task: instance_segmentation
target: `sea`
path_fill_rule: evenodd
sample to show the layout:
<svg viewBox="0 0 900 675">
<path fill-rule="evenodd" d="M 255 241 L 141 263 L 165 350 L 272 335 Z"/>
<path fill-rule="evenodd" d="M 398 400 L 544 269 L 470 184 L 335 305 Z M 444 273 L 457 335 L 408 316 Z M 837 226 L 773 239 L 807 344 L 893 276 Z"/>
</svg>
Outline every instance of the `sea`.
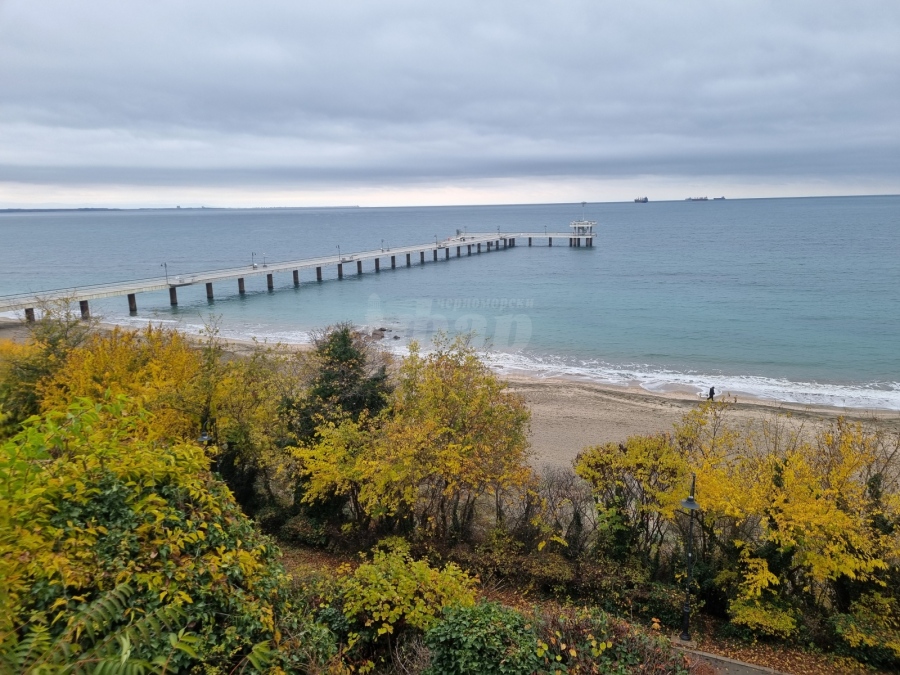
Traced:
<svg viewBox="0 0 900 675">
<path fill-rule="evenodd" d="M 347 264 L 343 281 L 330 267 L 321 283 L 307 270 L 295 288 L 290 272 L 275 274 L 275 291 L 268 291 L 264 275 L 246 278 L 246 294 L 240 295 L 235 281 L 216 283 L 214 301 L 207 300 L 203 284 L 178 288 L 179 306 L 171 307 L 166 292 L 138 294 L 138 314 L 131 317 L 125 297 L 91 301 L 92 312 L 109 322 L 135 327 L 151 322 L 195 333 L 215 324 L 223 337 L 285 343 L 307 343 L 318 329 L 348 321 L 367 331 L 385 328 L 382 346 L 402 354 L 413 339 L 427 348 L 437 333 L 471 333 L 474 344 L 497 371 L 576 379 L 657 392 L 716 392 L 803 404 L 900 410 L 900 196 L 655 202 L 387 208 L 171 209 L 0 212 L 0 295 L 155 277 L 187 277 L 194 272 L 368 250 L 385 249 L 379 274 L 369 260 L 360 276 Z M 391 248 L 430 242 L 460 233 L 566 231 L 571 220 L 596 220 L 594 247 L 569 248 L 567 240 L 518 242 L 514 248 L 452 259 L 407 266 L 403 257 L 394 271 L 388 263 Z"/>
</svg>

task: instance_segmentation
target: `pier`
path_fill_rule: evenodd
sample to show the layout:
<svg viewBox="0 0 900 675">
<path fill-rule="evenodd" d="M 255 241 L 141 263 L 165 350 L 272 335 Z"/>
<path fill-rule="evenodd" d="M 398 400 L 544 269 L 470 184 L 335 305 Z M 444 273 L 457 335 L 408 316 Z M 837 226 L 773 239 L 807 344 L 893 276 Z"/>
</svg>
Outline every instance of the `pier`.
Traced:
<svg viewBox="0 0 900 675">
<path fill-rule="evenodd" d="M 208 301 L 214 301 L 214 283 L 236 282 L 238 294 L 245 294 L 245 278 L 265 275 L 268 291 L 275 291 L 275 274 L 291 272 L 294 286 L 300 286 L 300 270 L 315 270 L 315 282 L 323 282 L 323 269 L 335 267 L 339 281 L 350 271 L 360 275 L 367 271 L 380 273 L 382 268 L 411 267 L 414 260 L 421 266 L 428 260 L 436 262 L 514 248 L 518 242 L 532 246 L 535 242 L 553 246 L 566 242 L 571 247 L 593 247 L 595 222 L 590 221 L 574 221 L 569 232 L 464 233 L 431 243 L 342 254 L 295 260 L 283 262 L 257 263 L 240 267 L 184 274 L 167 274 L 161 277 L 131 281 L 91 285 L 40 292 L 0 296 L 0 311 L 24 310 L 25 321 L 35 321 L 35 309 L 49 303 L 64 301 L 72 303 L 78 302 L 82 318 L 90 318 L 90 300 L 125 295 L 131 315 L 138 312 L 137 294 L 167 290 L 171 306 L 178 306 L 178 288 L 204 284 Z"/>
</svg>

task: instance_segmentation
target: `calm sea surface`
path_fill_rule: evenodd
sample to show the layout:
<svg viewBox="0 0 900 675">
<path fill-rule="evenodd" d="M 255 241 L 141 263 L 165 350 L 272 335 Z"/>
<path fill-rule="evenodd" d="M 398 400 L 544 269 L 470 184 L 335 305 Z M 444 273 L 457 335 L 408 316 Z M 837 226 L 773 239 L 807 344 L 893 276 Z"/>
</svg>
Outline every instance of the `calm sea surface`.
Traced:
<svg viewBox="0 0 900 675">
<path fill-rule="evenodd" d="M 588 204 L 584 216 L 599 223 L 595 248 L 569 248 L 565 240 L 550 249 L 519 240 L 516 249 L 423 265 L 373 273 L 373 262 L 366 262 L 365 275 L 346 274 L 342 282 L 330 268 L 323 283 L 316 283 L 312 271 L 301 272 L 301 286 L 295 289 L 289 272 L 276 275 L 276 292 L 267 293 L 264 276 L 247 278 L 247 295 L 238 296 L 236 282 L 216 283 L 214 303 L 207 302 L 203 284 L 179 289 L 179 307 L 170 308 L 165 292 L 138 295 L 139 316 L 129 317 L 125 297 L 91 302 L 94 313 L 116 323 L 171 322 L 194 332 L 215 315 L 225 336 L 303 343 L 312 329 L 340 321 L 390 329 L 385 343 L 400 351 L 411 338 L 427 342 L 435 330 L 475 331 L 497 368 L 642 386 L 650 390 L 715 388 L 786 401 L 900 409 L 900 197 L 835 198 Z M 348 209 L 192 210 L 0 213 L 0 295 L 160 276 L 165 262 L 170 276 L 248 264 L 254 251 L 258 263 L 332 254 L 423 243 L 464 231 L 561 231 L 581 215 L 581 205 L 532 205 L 526 206 Z"/>
</svg>

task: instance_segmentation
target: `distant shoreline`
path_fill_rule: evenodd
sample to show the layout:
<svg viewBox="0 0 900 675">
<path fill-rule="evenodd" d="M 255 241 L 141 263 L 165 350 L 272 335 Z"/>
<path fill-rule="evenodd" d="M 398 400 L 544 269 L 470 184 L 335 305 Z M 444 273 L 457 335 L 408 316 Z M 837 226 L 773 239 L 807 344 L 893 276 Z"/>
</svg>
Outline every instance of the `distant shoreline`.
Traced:
<svg viewBox="0 0 900 675">
<path fill-rule="evenodd" d="M 536 202 L 534 203 L 496 203 L 405 205 L 379 206 L 355 205 L 287 206 L 252 206 L 240 207 L 218 206 L 182 206 L 126 207 L 64 207 L 0 208 L 0 214 L 7 213 L 81 212 L 165 211 L 206 211 L 295 210 L 391 209 L 455 208 L 537 206 L 560 206 L 574 204 L 570 202 Z M 814 195 L 756 197 L 728 197 L 728 202 L 741 201 L 805 199 L 830 199 L 898 197 L 900 194 L 888 194 Z M 608 201 L 588 201 L 587 204 L 623 204 L 634 203 L 634 198 Z M 684 198 L 655 198 L 648 201 L 654 203 L 672 203 L 685 202 Z M 723 201 L 720 197 L 707 201 Z"/>
</svg>

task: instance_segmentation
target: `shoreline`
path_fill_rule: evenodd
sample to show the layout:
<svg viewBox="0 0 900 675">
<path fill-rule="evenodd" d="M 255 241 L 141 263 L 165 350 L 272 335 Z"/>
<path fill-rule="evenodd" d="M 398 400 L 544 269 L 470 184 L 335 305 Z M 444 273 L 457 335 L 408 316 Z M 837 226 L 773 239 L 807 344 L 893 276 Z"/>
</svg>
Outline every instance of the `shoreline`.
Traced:
<svg viewBox="0 0 900 675">
<path fill-rule="evenodd" d="M 674 424 L 681 421 L 682 416 L 704 400 L 696 395 L 682 391 L 652 392 L 633 385 L 612 385 L 563 376 L 544 377 L 518 372 L 497 374 L 509 385 L 509 390 L 522 395 L 532 413 L 531 433 L 532 461 L 537 467 L 566 467 L 585 447 L 610 442 L 619 442 L 632 435 L 672 432 Z M 888 430 L 900 432 L 900 411 L 797 404 L 747 396 L 726 397 L 736 401 L 730 416 L 737 423 L 755 424 L 779 414 L 788 415 L 798 424 L 817 426 L 840 417 L 854 422 L 875 423 Z M 0 338 L 21 342 L 28 338 L 28 328 L 21 322 L 0 320 Z M 276 347 L 277 343 L 228 338 L 221 338 L 229 350 L 237 354 L 247 353 L 257 345 Z M 303 352 L 311 347 L 307 344 L 280 344 L 282 348 Z M 114 324 L 99 324 L 102 329 L 113 328 Z"/>
</svg>

